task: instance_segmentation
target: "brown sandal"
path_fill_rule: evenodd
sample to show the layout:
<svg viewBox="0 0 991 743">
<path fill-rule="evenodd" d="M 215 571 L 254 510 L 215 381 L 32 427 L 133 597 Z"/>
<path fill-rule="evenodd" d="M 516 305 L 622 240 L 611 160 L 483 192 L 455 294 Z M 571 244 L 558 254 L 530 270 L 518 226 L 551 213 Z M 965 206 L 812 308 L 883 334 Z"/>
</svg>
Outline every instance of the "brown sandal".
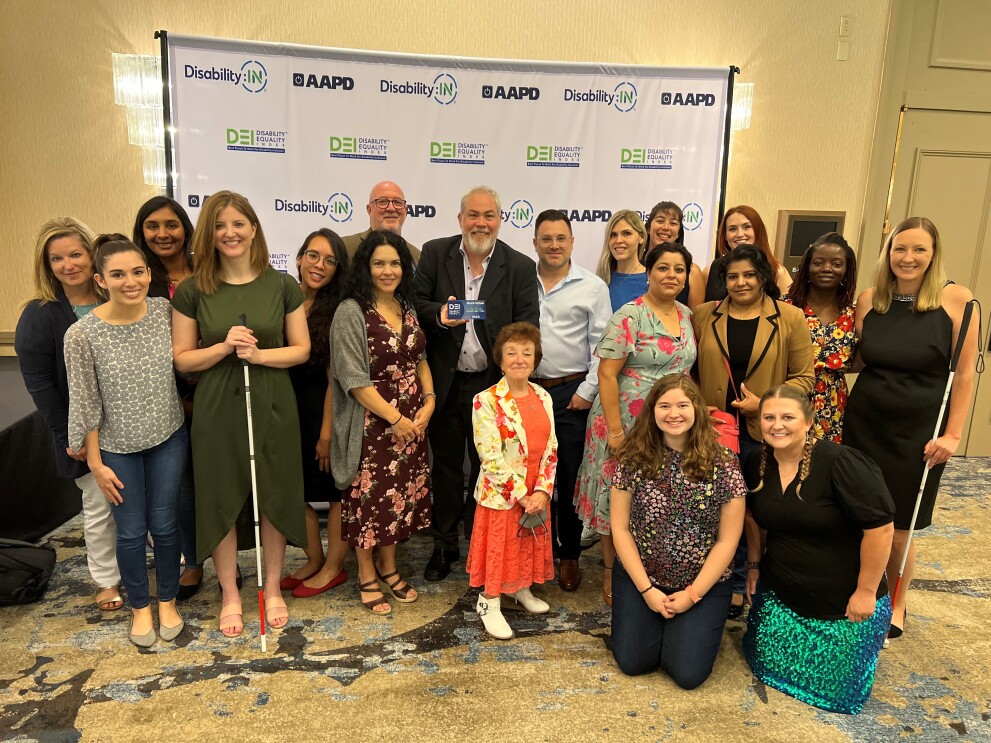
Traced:
<svg viewBox="0 0 991 743">
<path fill-rule="evenodd" d="M 370 611 L 377 616 L 385 616 L 390 614 L 392 610 L 391 605 L 388 600 L 383 594 L 381 598 L 368 601 L 361 599 L 361 603 Z M 359 587 L 360 593 L 382 593 L 377 581 L 374 579 L 365 583 L 359 583 Z M 382 606 L 383 604 L 389 608 L 384 611 L 376 611 L 376 607 Z"/>
<path fill-rule="evenodd" d="M 411 599 L 409 593 L 416 590 L 411 585 L 400 576 L 398 569 L 386 575 L 381 575 L 376 566 L 376 574 L 380 584 L 385 584 L 394 598 L 401 603 L 412 603 L 416 601 L 419 596 L 414 593 Z M 395 576 L 397 578 L 395 582 L 390 583 L 388 579 Z M 404 588 L 399 587 L 405 584 Z"/>
</svg>

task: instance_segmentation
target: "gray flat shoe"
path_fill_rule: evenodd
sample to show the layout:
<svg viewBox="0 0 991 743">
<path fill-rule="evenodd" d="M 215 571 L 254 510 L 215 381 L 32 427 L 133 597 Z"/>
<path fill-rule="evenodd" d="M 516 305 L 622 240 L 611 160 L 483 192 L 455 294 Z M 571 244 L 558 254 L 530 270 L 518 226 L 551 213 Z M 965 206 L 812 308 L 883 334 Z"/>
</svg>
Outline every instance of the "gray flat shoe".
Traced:
<svg viewBox="0 0 991 743">
<path fill-rule="evenodd" d="M 179 624 L 172 627 L 168 627 L 163 624 L 160 625 L 159 633 L 162 640 L 165 641 L 172 641 L 183 631 L 185 624 L 184 620 L 181 620 Z"/>
<path fill-rule="evenodd" d="M 138 647 L 149 648 L 156 642 L 156 635 L 154 627 L 147 632 L 139 635 L 129 632 L 129 638 L 132 643 Z M 132 616 L 131 626 L 133 629 L 133 618 Z"/>
</svg>

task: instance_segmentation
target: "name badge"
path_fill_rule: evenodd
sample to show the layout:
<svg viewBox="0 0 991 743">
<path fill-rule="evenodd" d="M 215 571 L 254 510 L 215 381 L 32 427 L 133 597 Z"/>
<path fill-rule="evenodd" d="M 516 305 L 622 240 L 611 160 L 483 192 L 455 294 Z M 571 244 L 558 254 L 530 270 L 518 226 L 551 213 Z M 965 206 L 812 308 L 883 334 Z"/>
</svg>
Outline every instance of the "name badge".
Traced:
<svg viewBox="0 0 991 743">
<path fill-rule="evenodd" d="M 486 316 L 485 304 L 485 300 L 455 300 L 447 302 L 448 317 L 453 320 L 458 319 L 474 320 L 479 319 L 484 320 Z"/>
</svg>

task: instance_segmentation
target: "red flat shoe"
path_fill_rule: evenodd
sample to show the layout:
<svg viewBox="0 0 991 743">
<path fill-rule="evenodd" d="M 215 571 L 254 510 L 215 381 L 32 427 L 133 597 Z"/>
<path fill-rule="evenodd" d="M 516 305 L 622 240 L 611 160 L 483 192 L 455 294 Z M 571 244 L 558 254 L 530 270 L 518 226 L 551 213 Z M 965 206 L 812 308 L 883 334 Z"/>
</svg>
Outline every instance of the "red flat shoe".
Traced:
<svg viewBox="0 0 991 743">
<path fill-rule="evenodd" d="M 280 584 L 280 590 L 285 591 L 291 591 L 297 588 L 305 581 L 313 577 L 319 570 L 319 568 L 304 578 L 296 578 L 291 575 L 288 575 L 281 579 Z"/>
<path fill-rule="evenodd" d="M 307 598 L 319 595 L 346 582 L 348 575 L 343 569 L 325 585 L 317 588 L 312 588 L 305 585 L 301 582 L 296 588 L 292 590 L 292 596 L 296 598 Z"/>
</svg>

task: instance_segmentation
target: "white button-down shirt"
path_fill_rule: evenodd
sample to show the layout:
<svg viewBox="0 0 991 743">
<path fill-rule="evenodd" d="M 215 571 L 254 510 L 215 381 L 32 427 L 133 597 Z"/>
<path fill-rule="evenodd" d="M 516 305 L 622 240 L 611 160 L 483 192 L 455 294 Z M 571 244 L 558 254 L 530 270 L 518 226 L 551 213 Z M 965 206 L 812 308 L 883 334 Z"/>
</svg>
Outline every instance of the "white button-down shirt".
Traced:
<svg viewBox="0 0 991 743">
<path fill-rule="evenodd" d="M 538 294 L 540 310 L 540 326 L 543 357 L 533 376 L 537 378 L 557 378 L 585 372 L 587 377 L 579 386 L 577 392 L 584 399 L 592 402 L 598 390 L 597 372 L 599 361 L 594 350 L 603 333 L 612 314 L 608 287 L 598 276 L 572 261 L 567 276 L 546 293 L 538 272 Z"/>
<path fill-rule="evenodd" d="M 488 366 L 487 354 L 482 346 L 474 327 L 474 320 L 470 320 L 465 327 L 466 332 L 457 365 L 457 370 L 465 372 L 477 372 L 486 370 Z M 466 289 L 464 300 L 478 300 L 481 286 L 492 255 L 492 250 L 483 261 L 481 274 L 474 277 L 466 251 L 462 243 L 460 250 L 463 256 L 465 285 Z"/>
</svg>

